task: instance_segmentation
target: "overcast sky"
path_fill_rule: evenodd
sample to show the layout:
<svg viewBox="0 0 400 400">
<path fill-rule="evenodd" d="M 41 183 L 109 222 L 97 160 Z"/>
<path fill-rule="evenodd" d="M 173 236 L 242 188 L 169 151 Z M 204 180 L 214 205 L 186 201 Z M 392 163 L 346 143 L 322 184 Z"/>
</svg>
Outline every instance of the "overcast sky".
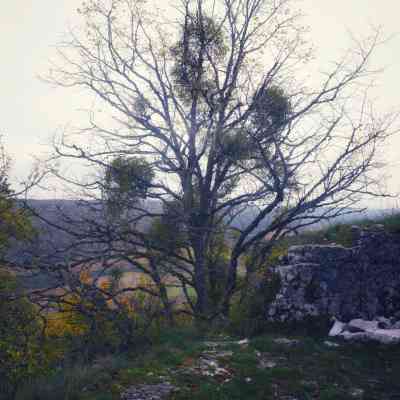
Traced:
<svg viewBox="0 0 400 400">
<path fill-rule="evenodd" d="M 82 0 L 12 0 L 3 3 L 0 15 L 0 42 L 2 59 L 0 65 L 1 82 L 0 103 L 1 116 L 0 130 L 7 148 L 14 159 L 13 180 L 24 177 L 31 166 L 31 156 L 44 152 L 51 136 L 60 127 L 81 118 L 79 99 L 68 92 L 50 87 L 38 79 L 37 75 L 47 73 L 48 61 L 54 54 L 54 45 L 58 42 L 69 24 L 73 25 L 76 20 L 76 10 Z M 380 109 L 400 108 L 400 39 L 398 18 L 400 14 L 400 0 L 304 0 L 298 2 L 306 15 L 304 22 L 310 26 L 314 43 L 317 48 L 318 61 L 321 65 L 338 56 L 349 44 L 349 30 L 359 35 L 368 32 L 370 25 L 382 25 L 387 35 L 397 34 L 386 46 L 375 54 L 375 65 L 387 67 L 375 92 L 377 103 Z M 390 183 L 392 190 L 400 192 L 400 136 L 392 139 L 387 149 L 387 160 L 391 165 L 386 169 L 392 176 Z"/>
</svg>

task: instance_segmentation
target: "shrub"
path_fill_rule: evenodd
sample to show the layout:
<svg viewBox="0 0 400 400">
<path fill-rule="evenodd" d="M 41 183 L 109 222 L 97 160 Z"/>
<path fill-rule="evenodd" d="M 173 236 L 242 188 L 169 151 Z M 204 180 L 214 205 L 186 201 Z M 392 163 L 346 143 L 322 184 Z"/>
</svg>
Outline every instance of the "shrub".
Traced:
<svg viewBox="0 0 400 400">
<path fill-rule="evenodd" d="M 4 270 L 0 270 L 0 313 L 1 317 L 0 324 L 0 396 L 11 397 L 19 385 L 26 380 L 41 374 L 47 372 L 50 362 L 46 354 L 42 348 L 42 325 L 37 316 L 37 311 L 34 305 L 25 298 L 15 297 L 18 291 L 18 284 L 16 279 L 12 274 Z"/>
</svg>

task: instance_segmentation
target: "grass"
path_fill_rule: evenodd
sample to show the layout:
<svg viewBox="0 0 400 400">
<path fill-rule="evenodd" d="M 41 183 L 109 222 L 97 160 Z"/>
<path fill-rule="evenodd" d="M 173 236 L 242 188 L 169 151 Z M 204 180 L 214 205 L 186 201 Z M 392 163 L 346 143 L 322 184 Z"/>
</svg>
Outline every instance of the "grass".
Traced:
<svg viewBox="0 0 400 400">
<path fill-rule="evenodd" d="M 254 339 L 246 349 L 236 348 L 233 356 L 225 365 L 233 372 L 234 378 L 229 383 L 221 384 L 209 378 L 198 378 L 188 386 L 187 381 L 177 375 L 174 384 L 185 389 L 174 395 L 173 400 L 190 399 L 194 400 L 263 399 L 287 399 L 291 398 L 304 399 L 353 399 L 356 394 L 362 392 L 365 399 L 379 400 L 400 398 L 400 383 L 396 382 L 396 376 L 400 376 L 400 348 L 386 348 L 379 346 L 343 345 L 338 348 L 332 349 L 323 344 L 322 339 L 300 338 L 301 343 L 297 348 L 274 344 L 272 335 L 265 335 Z M 276 363 L 276 367 L 268 369 L 259 369 L 257 352 Z"/>
<path fill-rule="evenodd" d="M 336 348 L 331 348 L 325 345 L 322 338 L 296 337 L 300 342 L 299 346 L 291 347 L 274 343 L 275 334 L 262 335 L 252 339 L 246 348 L 231 344 L 225 348 L 233 351 L 233 356 L 222 359 L 220 364 L 232 373 L 232 378 L 228 383 L 214 377 L 200 376 L 187 371 L 187 367 L 196 363 L 205 347 L 204 340 L 215 340 L 215 337 L 206 338 L 190 330 L 183 331 L 167 331 L 148 352 L 105 357 L 87 366 L 79 365 L 55 372 L 44 380 L 29 383 L 19 391 L 16 400 L 115 400 L 120 398 L 120 393 L 127 387 L 138 384 L 169 381 L 179 388 L 168 400 L 241 400 L 245 399 L 264 400 L 286 400 L 295 398 L 299 400 L 317 399 L 322 400 L 337 399 L 341 400 L 359 398 L 370 400 L 389 400 L 400 399 L 400 346 L 392 347 L 342 344 Z M 259 368 L 260 357 L 274 363 L 274 368 Z"/>
</svg>

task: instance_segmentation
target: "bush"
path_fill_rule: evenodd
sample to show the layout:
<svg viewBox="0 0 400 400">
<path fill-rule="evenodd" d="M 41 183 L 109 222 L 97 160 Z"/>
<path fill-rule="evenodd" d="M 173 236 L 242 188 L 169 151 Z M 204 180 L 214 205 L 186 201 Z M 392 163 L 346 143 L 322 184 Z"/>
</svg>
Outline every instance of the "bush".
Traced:
<svg viewBox="0 0 400 400">
<path fill-rule="evenodd" d="M 18 285 L 15 277 L 7 271 L 1 269 L 0 274 L 0 313 L 1 317 L 0 324 L 0 396 L 7 398 L 12 396 L 18 386 L 27 379 L 37 376 L 48 371 L 50 361 L 42 347 L 42 325 L 37 316 L 37 311 L 34 305 L 25 298 L 20 298 L 12 299 L 18 291 Z"/>
<path fill-rule="evenodd" d="M 131 316 L 128 309 L 125 308 L 121 310 L 111 309 L 106 303 L 102 303 L 98 298 L 94 299 L 83 299 L 76 294 L 66 297 L 67 303 L 61 303 L 59 311 L 47 315 L 46 335 L 49 339 L 65 343 L 65 352 L 70 353 L 70 356 L 76 355 L 75 359 L 80 359 L 87 360 L 92 359 L 98 355 L 121 351 L 136 340 L 139 334 L 136 328 L 136 322 Z"/>
<path fill-rule="evenodd" d="M 266 313 L 268 305 L 275 297 L 280 287 L 280 282 L 279 277 L 274 274 L 268 273 L 267 275 L 255 276 L 252 284 L 248 284 L 245 293 L 233 299 L 230 315 L 230 331 L 234 334 L 241 336 L 253 336 L 261 333 L 265 330 L 266 322 Z"/>
</svg>

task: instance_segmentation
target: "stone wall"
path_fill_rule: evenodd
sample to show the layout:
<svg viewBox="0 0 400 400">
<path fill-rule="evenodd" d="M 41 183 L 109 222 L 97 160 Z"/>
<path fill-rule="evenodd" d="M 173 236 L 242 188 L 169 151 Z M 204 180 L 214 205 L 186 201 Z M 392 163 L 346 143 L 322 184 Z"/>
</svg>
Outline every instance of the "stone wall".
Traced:
<svg viewBox="0 0 400 400">
<path fill-rule="evenodd" d="M 352 227 L 356 245 L 350 249 L 336 245 L 315 245 L 293 246 L 289 249 L 288 254 L 279 266 L 273 267 L 273 274 L 280 279 L 280 287 L 274 300 L 266 306 L 266 316 L 269 321 L 299 321 L 307 317 L 334 316 L 343 321 L 348 321 L 355 318 L 372 319 L 378 316 L 393 317 L 400 318 L 400 236 L 385 232 L 382 226 L 376 225 L 368 229 Z"/>
</svg>

